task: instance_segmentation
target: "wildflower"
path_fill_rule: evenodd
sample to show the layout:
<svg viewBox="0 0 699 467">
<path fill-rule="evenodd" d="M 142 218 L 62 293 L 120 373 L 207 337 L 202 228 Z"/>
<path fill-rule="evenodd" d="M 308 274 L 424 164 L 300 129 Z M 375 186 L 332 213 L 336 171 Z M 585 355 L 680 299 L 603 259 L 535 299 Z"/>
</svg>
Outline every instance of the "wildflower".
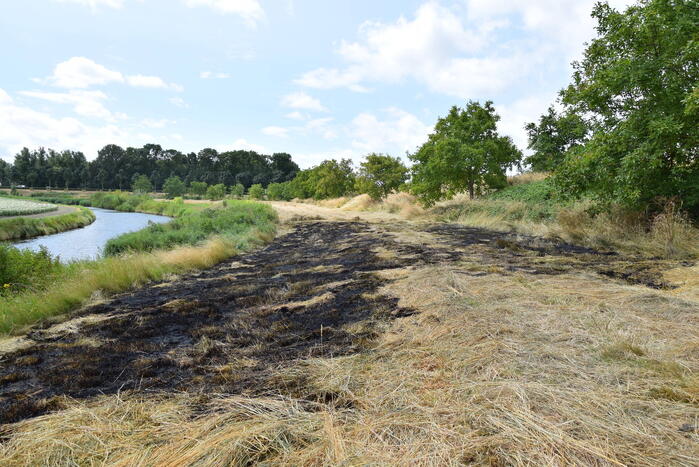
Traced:
<svg viewBox="0 0 699 467">
<path fill-rule="evenodd" d="M 5 284 L 2 286 L 6 289 L 11 287 L 11 284 L 5 283 Z"/>
</svg>

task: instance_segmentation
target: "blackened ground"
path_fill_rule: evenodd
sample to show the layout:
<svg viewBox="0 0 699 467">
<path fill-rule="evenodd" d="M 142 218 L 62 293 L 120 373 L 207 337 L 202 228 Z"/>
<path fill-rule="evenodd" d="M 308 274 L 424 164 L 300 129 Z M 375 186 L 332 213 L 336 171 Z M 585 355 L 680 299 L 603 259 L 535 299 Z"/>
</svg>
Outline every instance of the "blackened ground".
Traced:
<svg viewBox="0 0 699 467">
<path fill-rule="evenodd" d="M 328 394 L 297 394 L 297 385 L 275 379 L 277 369 L 301 358 L 345 355 L 366 348 L 377 335 L 379 323 L 412 313 L 399 307 L 396 299 L 379 293 L 388 280 L 376 271 L 436 264 L 479 264 L 482 269 L 467 268 L 464 272 L 472 274 L 526 272 L 553 274 L 580 270 L 600 273 L 630 282 L 662 287 L 657 269 L 671 266 L 660 262 L 644 262 L 529 237 L 521 237 L 453 225 L 422 227 L 407 223 L 371 224 L 360 222 L 298 222 L 291 233 L 280 237 L 266 248 L 169 283 L 155 284 L 84 310 L 80 314 L 103 317 L 76 330 L 58 332 L 36 329 L 27 336 L 35 342 L 30 347 L 0 356 L 0 423 L 9 423 L 60 408 L 63 395 L 82 399 L 126 390 L 164 393 L 185 392 L 207 394 L 285 394 L 324 402 Z M 417 240 L 419 234 L 429 235 L 429 241 Z"/>
</svg>

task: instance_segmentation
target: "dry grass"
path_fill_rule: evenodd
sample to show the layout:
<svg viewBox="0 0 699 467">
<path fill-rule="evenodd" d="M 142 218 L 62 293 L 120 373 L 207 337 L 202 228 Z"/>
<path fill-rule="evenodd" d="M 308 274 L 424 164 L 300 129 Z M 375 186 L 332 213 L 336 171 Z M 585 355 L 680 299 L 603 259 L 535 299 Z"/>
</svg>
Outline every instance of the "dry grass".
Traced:
<svg viewBox="0 0 699 467">
<path fill-rule="evenodd" d="M 443 218 L 446 212 L 450 221 L 472 226 L 499 231 L 516 231 L 524 234 L 562 240 L 566 242 L 601 249 L 607 249 L 650 257 L 673 258 L 699 258 L 699 229 L 691 224 L 678 210 L 671 208 L 656 216 L 649 227 L 648 222 L 641 215 L 618 210 L 593 216 L 588 213 L 589 203 L 581 202 L 568 207 L 559 209 L 554 219 L 533 220 L 528 216 L 534 208 L 521 201 L 480 199 L 469 200 L 461 195 L 450 201 L 439 203 L 435 209 L 428 211 L 426 216 Z M 459 213 L 455 217 L 452 213 Z"/>
<path fill-rule="evenodd" d="M 544 180 L 550 176 L 550 172 L 526 172 L 516 175 L 507 177 L 508 183 L 510 185 L 517 185 L 530 183 Z"/>
<path fill-rule="evenodd" d="M 294 200 L 294 203 L 302 203 L 311 204 L 325 208 L 341 209 L 342 211 L 353 212 L 370 212 L 395 214 L 406 219 L 412 219 L 424 214 L 425 210 L 420 206 L 416 198 L 411 194 L 404 192 L 392 192 L 385 198 L 381 200 L 374 200 L 367 194 L 361 194 L 351 198 L 344 197 L 320 201 L 314 200 Z"/>
<path fill-rule="evenodd" d="M 13 425 L 10 439 L 0 446 L 0 456 L 10 465 L 256 465 L 463 465 L 697 465 L 699 461 L 699 359 L 697 302 L 683 301 L 664 294 L 583 275 L 537 276 L 527 274 L 470 276 L 467 265 L 386 272 L 397 280 L 382 292 L 400 297 L 400 303 L 421 313 L 388 324 L 383 335 L 364 352 L 344 357 L 304 360 L 278 371 L 277 380 L 297 388 L 298 396 L 327 394 L 331 403 L 320 405 L 292 399 L 182 395 L 165 398 L 104 397 L 86 404 L 66 400 L 67 410 Z"/>
</svg>

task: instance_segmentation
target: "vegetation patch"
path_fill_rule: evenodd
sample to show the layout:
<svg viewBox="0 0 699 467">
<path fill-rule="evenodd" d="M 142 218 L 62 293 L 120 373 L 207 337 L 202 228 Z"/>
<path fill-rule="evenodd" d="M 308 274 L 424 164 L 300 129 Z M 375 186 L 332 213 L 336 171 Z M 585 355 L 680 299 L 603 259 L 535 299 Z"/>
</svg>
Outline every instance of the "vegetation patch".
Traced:
<svg viewBox="0 0 699 467">
<path fill-rule="evenodd" d="M 58 206 L 46 203 L 42 203 L 22 200 L 12 198 L 0 197 L 0 217 L 19 216 L 38 214 L 57 210 Z"/>
<path fill-rule="evenodd" d="M 96 219 L 91 210 L 81 207 L 76 207 L 74 211 L 67 214 L 37 218 L 27 217 L 14 217 L 4 219 L 0 218 L 0 241 L 17 240 L 26 239 L 44 235 L 49 235 L 86 226 L 92 223 Z"/>
</svg>

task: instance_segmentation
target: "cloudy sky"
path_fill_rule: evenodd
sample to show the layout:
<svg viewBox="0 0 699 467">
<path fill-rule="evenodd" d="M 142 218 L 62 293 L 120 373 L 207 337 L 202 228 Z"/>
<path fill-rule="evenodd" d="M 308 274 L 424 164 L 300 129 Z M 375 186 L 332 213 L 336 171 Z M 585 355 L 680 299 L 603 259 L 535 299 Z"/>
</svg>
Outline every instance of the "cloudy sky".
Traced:
<svg viewBox="0 0 699 467">
<path fill-rule="evenodd" d="M 570 78 L 570 62 L 580 57 L 584 42 L 594 36 L 593 23 L 589 15 L 595 0 L 330 0 L 30 0 L 3 2 L 0 12 L 0 157 L 10 160 L 22 146 L 82 150 L 90 160 L 104 144 L 139 145 L 150 142 L 185 151 L 211 147 L 221 150 L 242 148 L 268 152 L 288 151 L 304 168 L 331 157 L 351 157 L 358 160 L 369 151 L 402 155 L 422 144 L 438 117 L 444 115 L 452 105 L 464 105 L 467 100 L 493 100 L 502 118 L 500 129 L 522 147 L 527 146 L 523 125 L 543 112 Z M 612 0 L 613 6 L 622 6 L 626 0 Z"/>
</svg>

